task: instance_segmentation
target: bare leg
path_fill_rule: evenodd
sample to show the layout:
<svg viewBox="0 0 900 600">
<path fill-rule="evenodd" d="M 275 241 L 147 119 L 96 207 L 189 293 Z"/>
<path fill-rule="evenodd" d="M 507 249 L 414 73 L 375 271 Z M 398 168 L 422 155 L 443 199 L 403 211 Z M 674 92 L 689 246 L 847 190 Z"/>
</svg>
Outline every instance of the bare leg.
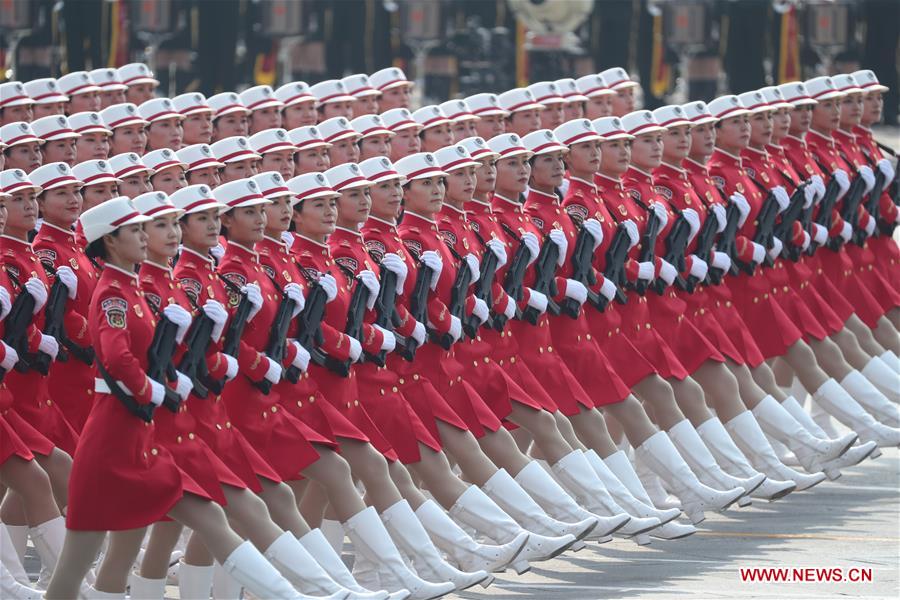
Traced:
<svg viewBox="0 0 900 600">
<path fill-rule="evenodd" d="M 804 387 L 808 390 L 817 390 L 829 379 L 829 375 L 820 367 L 812 350 L 804 341 L 800 340 L 790 347 L 784 357 L 794 370 Z"/>
<path fill-rule="evenodd" d="M 587 447 L 596 451 L 601 458 L 605 458 L 615 453 L 618 449 L 607 429 L 608 422 L 597 409 L 581 410 L 577 415 L 570 416 L 566 421 L 570 423 L 579 441 Z"/>
<path fill-rule="evenodd" d="M 499 468 L 492 462 L 482 450 L 478 442 L 470 432 L 457 429 L 438 420 L 437 427 L 446 451 L 459 466 L 467 480 L 477 485 L 482 485 L 490 479 Z"/>
<path fill-rule="evenodd" d="M 342 455 L 350 465 L 353 475 L 362 481 L 366 488 L 367 498 L 371 499 L 373 506 L 381 513 L 403 499 L 390 477 L 387 460 L 370 443 L 364 443 L 354 440 L 342 440 Z"/>
<path fill-rule="evenodd" d="M 172 551 L 177 543 L 183 529 L 180 523 L 173 521 L 169 522 L 158 522 L 152 526 L 143 558 L 140 567 L 139 575 L 148 579 L 161 579 L 166 577 Z"/>
<path fill-rule="evenodd" d="M 17 503 L 21 509 L 24 517 L 24 523 L 30 526 L 36 526 L 61 515 L 50 491 L 50 481 L 46 472 L 34 461 L 24 460 L 17 456 L 11 456 L 0 468 L 0 483 L 14 491 L 19 501 Z"/>
<path fill-rule="evenodd" d="M 702 385 L 706 398 L 712 405 L 721 421 L 726 422 L 745 411 L 747 407 L 743 401 L 739 382 L 725 364 L 711 361 L 707 361 L 693 374 L 693 378 Z M 754 385 L 748 392 L 754 396 L 754 405 L 760 401 L 765 396 L 765 392 Z M 692 418 L 692 422 L 695 426 L 702 424 L 695 422 Z"/>
<path fill-rule="evenodd" d="M 872 356 L 881 356 L 886 350 L 875 338 L 871 329 L 866 326 L 855 313 L 850 315 L 845 324 L 845 329 L 854 335 L 863 351 Z"/>
<path fill-rule="evenodd" d="M 45 595 L 45 600 L 69 600 L 78 597 L 81 583 L 96 559 L 106 535 L 105 531 L 79 531 L 67 530 L 64 545 L 58 562 Z"/>
<path fill-rule="evenodd" d="M 787 361 L 781 358 L 778 358 L 773 361 L 771 366 L 765 363 L 760 368 L 764 367 L 771 370 L 773 374 L 778 386 L 785 388 L 789 387 L 793 382 L 795 374 L 793 369 Z"/>
<path fill-rule="evenodd" d="M 895 354 L 900 353 L 900 337 L 894 324 L 885 317 L 881 317 L 878 322 L 877 327 L 873 330 L 873 334 L 876 340 L 887 350 L 892 350 Z"/>
<path fill-rule="evenodd" d="M 697 426 L 713 417 L 707 406 L 704 391 L 692 377 L 688 377 L 683 380 L 672 379 L 668 380 L 672 388 L 678 406 L 693 425 Z M 723 384 L 727 384 L 727 370 L 724 376 L 721 372 L 710 370 L 711 376 L 715 379 L 720 380 Z M 724 369 L 720 362 L 715 364 Z"/>
<path fill-rule="evenodd" d="M 330 450 L 323 451 L 317 448 L 320 452 L 320 459 L 305 469 L 303 474 L 311 479 L 316 485 L 310 485 L 307 491 L 307 496 L 323 497 L 326 501 L 320 504 L 323 510 L 326 503 L 333 509 L 340 520 L 343 522 L 366 507 L 353 484 L 350 465 L 343 457 Z M 312 515 L 313 520 L 309 525 L 318 526 L 321 522 L 323 512 L 320 510 Z M 342 439 L 342 447 L 347 443 Z M 306 509 L 306 501 L 302 504 Z"/>
<path fill-rule="evenodd" d="M 521 427 L 520 428 L 510 432 L 519 450 L 524 454 L 528 454 L 530 446 L 532 445 L 533 437 L 530 431 Z"/>
<path fill-rule="evenodd" d="M 855 335 L 845 328 L 829 336 L 830 338 L 838 347 L 846 360 L 854 369 L 861 370 L 866 366 L 873 356 L 879 355 L 871 355 L 865 352 L 860 345 Z"/>
<path fill-rule="evenodd" d="M 537 410 L 516 402 L 512 402 L 512 411 L 509 420 L 527 430 L 533 438 L 535 445 L 539 447 L 543 455 L 551 464 L 555 464 L 560 459 L 572 452 L 572 448 L 564 438 L 557 427 L 556 419 L 553 415 L 545 410 Z"/>
<path fill-rule="evenodd" d="M 656 421 L 661 429 L 667 430 L 686 418 L 676 402 L 672 386 L 656 374 L 647 377 L 634 386 L 633 391 L 643 401 L 653 405 Z M 626 428 L 626 435 L 631 441 L 631 435 L 627 430 L 628 424 L 619 419 Z"/>
<path fill-rule="evenodd" d="M 530 458 L 523 454 L 515 443 L 508 430 L 502 427 L 495 432 L 489 432 L 479 440 L 479 444 L 486 455 L 497 465 L 504 467 L 514 478 L 530 462 Z"/>
<path fill-rule="evenodd" d="M 815 359 L 818 364 L 827 374 L 840 381 L 848 374 L 853 371 L 853 367 L 847 362 L 838 346 L 829 337 L 822 340 L 810 340 L 808 344 L 815 355 Z"/>
<path fill-rule="evenodd" d="M 290 487 L 283 483 L 276 483 L 260 477 L 263 489 L 259 495 L 267 506 L 272 519 L 283 531 L 291 531 L 298 539 L 309 532 L 310 528 L 304 520 L 297 508 L 296 501 Z"/>
<path fill-rule="evenodd" d="M 322 485 L 316 482 L 306 487 L 304 496 L 298 504 L 299 509 L 304 519 L 311 528 L 320 527 L 328 502 L 328 494 Z M 348 489 L 353 488 L 353 497 L 357 498 L 361 504 L 362 500 L 356 490 L 351 481 L 348 486 Z"/>
<path fill-rule="evenodd" d="M 736 367 L 734 373 L 738 379 L 742 395 L 745 395 L 749 409 L 755 408 L 756 404 L 752 403 L 752 397 L 747 390 L 750 383 L 743 380 L 747 375 L 751 376 L 756 385 L 766 393 L 773 396 L 778 402 L 783 402 L 787 397 L 781 389 L 776 380 L 773 371 L 764 363 L 752 370 L 745 366 Z"/>
<path fill-rule="evenodd" d="M 201 536 L 196 533 L 198 532 L 193 532 L 185 549 L 184 562 L 196 566 L 209 566 L 213 564 L 214 560 L 213 556 L 207 547 Z"/>
<path fill-rule="evenodd" d="M 441 452 L 437 452 L 419 443 L 421 459 L 419 462 L 407 465 L 408 469 L 422 481 L 424 486 L 434 497 L 438 503 L 445 507 L 451 507 L 467 487 L 452 471 L 446 456 Z"/>
<path fill-rule="evenodd" d="M 413 481 L 409 473 L 403 464 L 397 461 L 388 464 L 388 469 L 392 479 L 403 499 L 407 500 L 414 511 L 427 501 L 427 499 Z"/>
<path fill-rule="evenodd" d="M 104 555 L 102 562 L 98 570 L 94 587 L 99 591 L 112 593 L 117 592 L 124 592 L 127 586 L 128 576 L 140 550 L 141 544 L 145 536 L 147 528 L 143 527 L 138 529 L 110 532 L 108 548 Z"/>
<path fill-rule="evenodd" d="M 615 418 L 621 425 L 629 442 L 633 447 L 637 448 L 658 431 L 647 415 L 638 399 L 630 395 L 623 401 L 605 406 L 604 410 L 606 414 Z"/>
</svg>

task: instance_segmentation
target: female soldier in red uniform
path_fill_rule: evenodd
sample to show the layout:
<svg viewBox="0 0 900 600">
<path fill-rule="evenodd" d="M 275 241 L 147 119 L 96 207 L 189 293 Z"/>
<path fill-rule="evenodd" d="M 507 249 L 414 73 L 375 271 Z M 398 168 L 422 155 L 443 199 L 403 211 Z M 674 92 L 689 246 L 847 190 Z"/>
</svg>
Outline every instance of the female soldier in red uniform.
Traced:
<svg viewBox="0 0 900 600">
<path fill-rule="evenodd" d="M 71 477 L 66 542 L 46 594 L 47 598 L 73 598 L 99 549 L 106 530 L 128 531 L 133 542 L 115 557 L 130 565 L 138 552 L 144 528 L 168 514 L 196 531 L 228 572 L 255 593 L 267 597 L 302 598 L 249 542 L 243 542 L 230 528 L 221 509 L 209 501 L 207 493 L 177 466 L 167 449 L 156 444 L 151 411 L 166 398 L 165 385 L 147 377 L 149 347 L 157 321 L 140 291 L 135 269 L 146 256 L 146 236 L 142 226 L 147 220 L 127 197 L 119 197 L 82 214 L 81 219 L 89 245 L 87 255 L 102 258 L 105 265 L 90 306 L 88 320 L 94 347 L 104 374 L 95 385 L 95 406 L 84 428 L 85 437 L 79 445 Z M 117 589 L 116 582 L 99 578 L 95 585 L 102 592 L 124 592 L 124 583 Z M 181 384 L 181 398 L 187 397 Z M 137 415 L 151 416 L 147 421 Z M 186 377 L 179 375 L 180 384 Z"/>
</svg>

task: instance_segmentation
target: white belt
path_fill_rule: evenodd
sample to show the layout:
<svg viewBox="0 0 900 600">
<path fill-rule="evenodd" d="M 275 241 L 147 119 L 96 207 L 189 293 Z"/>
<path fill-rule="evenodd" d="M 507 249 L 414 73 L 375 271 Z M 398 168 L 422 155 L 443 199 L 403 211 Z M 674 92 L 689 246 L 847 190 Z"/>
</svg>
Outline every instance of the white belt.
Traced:
<svg viewBox="0 0 900 600">
<path fill-rule="evenodd" d="M 100 393 L 111 394 L 112 392 L 110 388 L 105 380 L 101 378 L 95 378 L 94 390 L 96 393 Z M 132 395 L 126 386 L 120 381 L 116 381 L 116 383 L 123 392 L 128 395 Z"/>
</svg>

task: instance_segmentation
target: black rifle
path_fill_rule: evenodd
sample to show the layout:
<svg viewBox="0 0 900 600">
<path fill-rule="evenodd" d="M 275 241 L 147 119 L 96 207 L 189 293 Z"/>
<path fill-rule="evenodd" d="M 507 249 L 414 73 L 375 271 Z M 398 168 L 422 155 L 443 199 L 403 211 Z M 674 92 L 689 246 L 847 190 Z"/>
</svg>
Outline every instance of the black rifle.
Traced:
<svg viewBox="0 0 900 600">
<path fill-rule="evenodd" d="M 560 315 L 560 308 L 552 298 L 558 293 L 555 281 L 555 275 L 558 264 L 559 250 L 556 244 L 547 236 L 535 262 L 536 277 L 531 289 L 547 296 L 547 307 L 545 312 L 554 315 Z M 529 306 L 523 310 L 522 318 L 533 325 L 536 325 L 541 313 L 536 308 Z"/>
<path fill-rule="evenodd" d="M 451 290 L 451 298 L 448 306 L 448 310 L 450 314 L 459 318 L 463 326 L 463 332 L 471 338 L 475 338 L 476 330 L 466 323 L 465 306 L 466 297 L 471 280 L 471 273 L 466 261 L 460 257 L 457 267 L 457 272 Z M 451 348 L 453 341 L 449 333 L 434 339 L 442 348 L 447 349 Z"/>
<path fill-rule="evenodd" d="M 59 362 L 67 362 L 69 354 L 88 365 L 93 364 L 94 354 L 92 347 L 82 347 L 71 340 L 65 332 L 64 321 L 66 306 L 68 299 L 68 290 L 61 280 L 57 277 L 50 290 L 45 308 L 45 320 L 43 333 L 55 338 L 59 344 L 59 350 L 55 360 Z M 43 375 L 47 375 L 52 361 L 49 355 L 40 353 L 33 363 L 33 367 Z M 56 276 L 55 270 L 42 263 L 49 276 Z"/>
<path fill-rule="evenodd" d="M 515 253 L 505 274 L 503 285 L 504 291 L 517 303 L 523 298 L 524 290 L 523 282 L 525 273 L 530 262 L 531 256 L 530 251 L 524 242 L 515 233 L 511 228 L 502 223 L 500 224 L 508 234 L 515 239 L 519 240 L 520 244 Z M 506 324 L 507 318 L 505 314 L 497 314 L 494 319 L 493 326 L 496 331 L 502 331 Z M 517 308 L 517 316 L 520 314 Z"/>
<path fill-rule="evenodd" d="M 850 187 L 842 200 L 842 206 L 840 212 L 842 218 L 852 226 L 855 232 L 859 227 L 859 208 L 862 202 L 865 191 L 865 182 L 859 174 L 851 183 Z M 845 241 L 840 236 L 836 236 L 828 241 L 828 246 L 830 250 L 838 251 Z"/>
<path fill-rule="evenodd" d="M 580 282 L 588 289 L 587 300 L 594 306 L 600 309 L 600 295 L 590 290 L 590 286 L 596 285 L 597 281 L 593 266 L 594 244 L 592 235 L 582 226 L 576 239 L 571 260 L 573 269 L 571 278 Z M 581 305 L 573 299 L 566 298 L 559 304 L 561 313 L 574 319 L 578 318 L 581 311 Z"/>
<path fill-rule="evenodd" d="M 631 245 L 630 237 L 624 225 L 620 224 L 606 253 L 605 262 L 604 277 L 612 282 L 616 287 L 615 301 L 620 304 L 626 304 L 628 299 L 624 290 L 628 283 L 625 272 L 625 264 Z M 598 308 L 604 310 L 610 301 L 600 295 Z"/>
<path fill-rule="evenodd" d="M 396 307 L 397 285 L 398 281 L 397 274 L 382 265 L 379 292 L 374 305 L 376 313 L 375 324 L 386 330 L 393 332 L 398 318 Z M 387 352 L 382 350 L 371 356 L 370 360 L 380 367 L 385 365 Z"/>
<path fill-rule="evenodd" d="M 696 254 L 701 257 L 710 257 L 716 237 L 718 233 L 718 221 L 714 211 L 709 210 L 697 237 Z M 696 276 L 689 274 L 686 283 L 686 289 L 689 293 L 693 293 L 700 281 Z M 711 266 L 709 266 L 707 279 L 711 281 L 712 277 L 708 274 L 714 270 L 721 271 Z"/>
<path fill-rule="evenodd" d="M 304 308 L 297 317 L 298 329 L 296 341 L 310 353 L 312 361 L 320 366 L 324 366 L 326 362 L 326 354 L 317 347 L 323 343 L 323 336 L 321 328 L 321 324 L 324 318 L 327 301 L 327 292 L 318 282 L 307 276 L 309 284 Z M 285 378 L 293 383 L 299 381 L 300 372 L 298 367 L 291 365 L 286 369 Z"/>
<path fill-rule="evenodd" d="M 479 280 L 475 283 L 475 289 L 474 293 L 475 297 L 484 301 L 489 308 L 493 306 L 493 294 L 491 289 L 493 284 L 498 261 L 497 256 L 490 249 L 478 232 L 474 232 L 484 248 L 480 264 Z M 472 315 L 467 318 L 467 326 L 476 330 L 480 325 L 478 317 Z M 489 327 L 493 326 L 493 315 L 489 315 L 488 320 L 484 323 Z"/>
<path fill-rule="evenodd" d="M 364 339 L 363 331 L 364 319 L 369 292 L 368 288 L 363 284 L 361 280 L 357 279 L 355 287 L 349 303 L 348 310 L 346 327 L 344 333 L 360 342 Z M 349 376 L 351 364 L 351 360 L 339 361 L 329 356 L 326 362 L 326 366 L 334 372 L 344 377 Z M 364 357 L 368 358 L 372 355 L 365 353 Z"/>
<path fill-rule="evenodd" d="M 413 319 L 427 325 L 427 304 L 433 270 L 425 264 L 421 263 L 417 271 L 416 278 L 410 300 L 410 313 Z M 410 361 L 414 359 L 418 346 L 417 341 L 409 336 L 399 347 L 398 352 L 405 360 Z"/>
<path fill-rule="evenodd" d="M 167 386 L 167 382 L 176 381 L 177 377 L 173 363 L 173 359 L 177 346 L 176 337 L 178 326 L 164 316 L 160 316 L 155 329 L 148 351 L 148 363 L 147 376 L 152 380 L 163 385 L 165 393 L 162 405 L 174 413 L 177 413 L 181 404 L 181 398 L 174 390 Z"/>
<path fill-rule="evenodd" d="M 648 216 L 644 233 L 641 239 L 641 248 L 639 256 L 639 262 L 651 262 L 655 263 L 655 246 L 660 229 L 661 224 L 654 209 L 646 208 Z M 639 295 L 644 295 L 650 282 L 639 278 L 632 287 Z"/>
<path fill-rule="evenodd" d="M 832 177 L 826 187 L 826 191 L 819 205 L 819 211 L 814 221 L 819 225 L 830 231 L 833 219 L 833 209 L 840 191 L 840 187 L 835 177 Z M 819 245 L 816 242 L 812 241 L 807 251 L 807 255 L 812 255 Z M 812 215 L 813 207 L 810 207 L 808 214 L 803 215 L 805 219 L 812 221 Z"/>
<path fill-rule="evenodd" d="M 240 348 L 240 342 L 250 314 L 253 308 L 253 306 L 246 293 L 240 291 L 238 287 L 225 278 L 221 278 L 221 281 L 235 293 L 239 295 L 240 299 L 234 314 L 226 329 L 222 352 L 238 359 Z M 220 394 L 224 386 L 224 380 L 210 380 L 206 386 L 215 394 Z"/>
<path fill-rule="evenodd" d="M 270 335 L 264 354 L 272 361 L 277 363 L 281 366 L 285 355 L 287 334 L 292 320 L 296 303 L 286 295 L 283 295 L 272 324 Z M 253 382 L 253 385 L 266 395 L 270 393 L 273 383 L 269 380 L 264 378 L 259 381 Z"/>
<path fill-rule="evenodd" d="M 31 367 L 28 361 L 28 351 L 27 330 L 32 320 L 35 304 L 34 298 L 23 288 L 13 302 L 10 311 L 5 320 L 5 328 L 3 341 L 17 352 L 19 359 L 14 368 L 21 373 L 27 372 Z M 6 374 L 5 369 L 0 368 L 0 382 Z M 11 280 L 15 278 L 10 275 Z"/>
<path fill-rule="evenodd" d="M 865 205 L 865 209 L 876 223 L 876 229 L 874 233 L 876 235 L 880 234 L 881 230 L 879 222 L 880 220 L 880 197 L 885 189 L 886 179 L 883 172 L 876 169 L 875 182 Z M 854 233 L 853 241 L 860 246 L 865 243 L 866 235 L 864 230 L 856 229 Z"/>
<path fill-rule="evenodd" d="M 209 393 L 208 383 L 210 379 L 206 359 L 206 354 L 210 345 L 214 322 L 201 310 L 194 319 L 184 341 L 186 349 L 178 366 L 178 370 L 191 379 L 193 387 L 193 394 L 200 398 L 207 398 Z"/>
<path fill-rule="evenodd" d="M 795 262 L 799 260 L 800 252 L 800 247 L 790 243 L 793 233 L 794 223 L 801 221 L 804 211 L 805 195 L 805 191 L 808 186 L 808 182 L 804 182 L 799 185 L 791 197 L 789 205 L 782 214 L 780 222 L 774 227 L 774 235 L 784 242 L 783 254 L 785 257 Z"/>
<path fill-rule="evenodd" d="M 721 235 L 717 244 L 718 250 L 728 255 L 732 262 L 731 268 L 729 272 L 734 275 L 737 274 L 739 269 L 748 270 L 750 267 L 738 259 L 736 245 L 736 238 L 739 227 L 739 222 L 741 217 L 740 210 L 736 204 L 732 202 L 726 207 L 726 225 Z M 720 283 L 724 275 L 717 268 L 710 273 L 712 282 L 716 284 Z"/>
<path fill-rule="evenodd" d="M 683 216 L 679 216 L 666 238 L 665 242 L 666 246 L 666 253 L 664 259 L 675 267 L 677 273 L 674 283 L 682 289 L 687 289 L 687 283 L 680 274 L 686 267 L 685 252 L 689 241 L 690 231 L 690 225 Z M 657 278 L 653 283 L 653 289 L 658 295 L 663 295 L 667 286 L 661 278 Z"/>
<path fill-rule="evenodd" d="M 756 223 L 756 228 L 753 239 L 754 242 L 761 245 L 766 250 L 764 258 L 764 263 L 769 266 L 774 265 L 774 260 L 769 256 L 768 251 L 774 244 L 774 229 L 780 207 L 772 191 L 769 191 L 757 216 Z M 749 274 L 753 274 L 755 268 L 751 263 Z"/>
</svg>

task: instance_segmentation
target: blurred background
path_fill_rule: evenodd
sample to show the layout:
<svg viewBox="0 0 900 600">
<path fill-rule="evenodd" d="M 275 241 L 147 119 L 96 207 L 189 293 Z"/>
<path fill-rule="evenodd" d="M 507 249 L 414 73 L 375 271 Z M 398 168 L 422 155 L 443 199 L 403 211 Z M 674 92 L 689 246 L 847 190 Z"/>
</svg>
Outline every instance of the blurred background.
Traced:
<svg viewBox="0 0 900 600">
<path fill-rule="evenodd" d="M 24 80 L 137 61 L 148 63 L 162 83 L 159 92 L 167 95 L 196 90 L 209 94 L 256 85 L 301 80 L 311 83 L 355 73 L 369 73 L 390 65 L 400 66 L 416 83 L 419 104 L 484 91 L 502 91 L 534 81 L 582 75 L 621 65 L 643 84 L 643 105 L 648 108 L 675 101 L 701 99 L 824 74 L 870 67 L 890 90 L 885 99 L 885 123 L 897 125 L 900 36 L 900 0 L 0 0 L 1 79 Z"/>
</svg>

